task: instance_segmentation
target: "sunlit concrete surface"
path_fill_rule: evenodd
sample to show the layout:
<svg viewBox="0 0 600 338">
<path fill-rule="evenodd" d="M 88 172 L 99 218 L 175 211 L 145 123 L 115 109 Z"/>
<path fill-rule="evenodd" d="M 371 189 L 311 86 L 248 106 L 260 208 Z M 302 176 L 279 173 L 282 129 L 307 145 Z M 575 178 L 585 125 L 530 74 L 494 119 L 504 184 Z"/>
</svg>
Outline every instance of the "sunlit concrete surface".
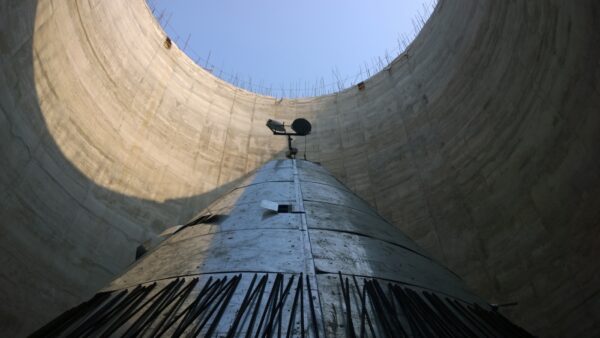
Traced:
<svg viewBox="0 0 600 338">
<path fill-rule="evenodd" d="M 273 157 L 281 157 L 286 140 L 272 137 L 264 124 L 268 117 L 288 121 L 301 116 L 313 121 L 313 135 L 308 138 L 308 158 L 321 163 L 445 265 L 463 277 L 469 286 L 486 298 L 501 302 L 519 301 L 519 306 L 503 311 L 519 324 L 541 336 L 592 336 L 600 334 L 600 223 L 600 3 L 592 0 L 498 1 L 443 0 L 407 53 L 365 83 L 365 90 L 351 88 L 335 95 L 293 100 L 263 97 L 233 87 L 195 65 L 175 44 L 166 49 L 164 34 L 143 0 L 86 1 L 4 0 L 0 2 L 0 178 L 0 332 L 2 336 L 25 335 L 63 311 L 87 298 L 133 261 L 136 246 L 171 225 L 179 223 L 229 189 L 247 173 Z"/>
</svg>

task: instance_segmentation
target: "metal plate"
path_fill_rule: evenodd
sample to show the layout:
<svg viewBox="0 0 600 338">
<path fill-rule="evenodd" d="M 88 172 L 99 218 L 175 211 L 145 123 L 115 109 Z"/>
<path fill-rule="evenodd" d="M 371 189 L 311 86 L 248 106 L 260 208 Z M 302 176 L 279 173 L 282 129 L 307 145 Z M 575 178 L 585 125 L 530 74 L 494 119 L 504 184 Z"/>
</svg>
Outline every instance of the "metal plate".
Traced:
<svg viewBox="0 0 600 338">
<path fill-rule="evenodd" d="M 392 307 L 399 325 L 410 338 L 415 335 L 407 318 L 404 311 L 418 312 L 423 310 L 423 307 L 417 309 L 414 303 L 407 302 L 399 303 L 397 296 L 392 294 L 391 287 L 400 289 L 405 293 L 410 292 L 422 301 L 421 305 L 433 309 L 432 305 L 424 296 L 424 289 L 396 283 L 388 281 L 349 275 L 341 275 L 345 287 L 343 287 L 338 274 L 322 274 L 317 276 L 319 291 L 327 337 L 343 337 L 354 336 L 349 332 L 354 332 L 355 336 L 378 337 L 390 336 L 390 332 L 386 332 L 386 328 L 379 324 L 386 319 L 389 323 L 391 312 L 380 302 L 381 308 L 374 307 L 374 299 L 384 299 L 386 304 Z M 375 295 L 365 288 L 365 281 L 377 283 L 382 293 Z M 453 318 L 462 319 L 462 323 L 469 324 L 469 319 L 463 317 L 449 307 L 445 308 L 452 313 Z M 432 310 L 428 316 L 431 321 L 441 322 L 440 313 Z M 483 308 L 489 309 L 489 306 L 476 297 L 472 297 L 468 303 L 477 303 Z M 438 299 L 445 299 L 447 295 L 437 294 Z M 393 335 L 401 336 L 399 332 L 394 332 Z M 389 331 L 393 331 L 397 328 L 390 328 Z M 451 336 L 462 336 L 458 333 Z M 366 320 L 367 316 L 372 325 Z"/>
<path fill-rule="evenodd" d="M 210 210 L 215 215 L 219 216 L 215 218 L 203 223 L 191 226 L 181 231 L 188 231 L 187 235 L 192 235 L 191 231 L 199 231 L 191 228 L 202 228 L 203 234 L 213 233 L 223 231 L 247 230 L 254 229 L 300 229 L 301 225 L 301 215 L 296 213 L 277 213 L 257 207 L 254 203 L 238 205 L 232 208 L 226 208 L 218 210 Z"/>
<path fill-rule="evenodd" d="M 331 273 L 342 272 L 348 274 L 393 280 L 433 290 L 463 298 L 470 297 L 463 283 L 458 277 L 436 262 L 398 246 L 376 239 L 339 232 L 318 230 L 310 230 L 312 250 L 316 268 L 321 271 Z"/>
<path fill-rule="evenodd" d="M 258 169 L 259 171 L 262 170 L 268 170 L 273 169 L 277 170 L 286 169 L 290 169 L 294 167 L 293 162 L 292 160 L 286 159 L 276 159 L 278 160 L 273 160 L 268 162 Z"/>
<path fill-rule="evenodd" d="M 255 184 L 244 188 L 239 188 L 232 191 L 216 201 L 205 210 L 215 213 L 224 208 L 230 208 L 236 205 L 248 203 L 255 203 L 257 208 L 260 208 L 260 201 L 264 199 L 279 202 L 292 203 L 295 199 L 295 190 L 293 182 L 267 182 Z"/>
<path fill-rule="evenodd" d="M 286 181 L 293 182 L 293 168 L 268 168 L 259 170 L 242 181 L 237 187 L 244 187 L 249 185 L 267 182 L 277 182 Z"/>
<path fill-rule="evenodd" d="M 223 221 L 219 223 L 221 231 L 272 228 L 300 229 L 301 219 L 300 221 L 301 214 L 284 213 L 275 213 L 271 211 L 256 207 L 254 204 L 242 204 L 233 209 Z"/>
<path fill-rule="evenodd" d="M 329 185 L 310 182 L 301 182 L 302 195 L 304 201 L 324 202 L 324 203 L 341 205 L 356 209 L 377 216 L 377 212 L 363 200 L 354 194 L 345 189 Z"/>
<path fill-rule="evenodd" d="M 148 283 L 126 289 L 106 290 L 99 301 L 93 302 L 91 307 L 82 307 L 58 330 L 42 336 L 57 336 L 82 335 L 86 332 L 94 336 L 128 336 L 132 327 L 138 330 L 133 336 L 191 336 L 244 337 L 249 331 L 251 336 L 269 336 L 268 331 L 277 336 L 308 337 L 316 337 L 323 334 L 320 318 L 312 315 L 317 312 L 318 302 L 311 302 L 311 297 L 318 295 L 314 289 L 309 289 L 304 276 L 296 274 L 266 274 L 242 273 L 240 274 L 215 274 L 162 280 L 155 283 Z M 107 307 L 109 303 L 113 303 L 112 311 L 117 318 L 130 318 L 114 326 L 115 321 L 97 315 L 98 309 Z M 213 298 L 210 303 L 204 306 L 202 300 Z M 136 296 L 140 301 L 131 302 Z M 125 312 L 131 316 L 121 316 Z M 189 317 L 189 321 L 180 319 Z M 280 309 L 273 313 L 274 308 Z"/>
<path fill-rule="evenodd" d="M 321 165 L 314 162 L 309 161 L 305 160 L 296 160 L 296 164 L 299 171 L 303 170 L 308 171 L 320 172 L 328 174 L 330 172 Z"/>
<path fill-rule="evenodd" d="M 400 245 L 419 253 L 425 256 L 429 256 L 426 252 L 401 231 L 378 216 L 342 206 L 315 202 L 304 202 L 305 207 L 308 227 L 312 229 L 317 229 L 334 230 L 362 234 L 366 236 L 375 238 Z"/>
<path fill-rule="evenodd" d="M 351 193 L 349 189 L 346 187 L 332 175 L 325 171 L 319 170 L 311 170 L 312 168 L 308 169 L 299 169 L 298 171 L 299 177 L 301 182 L 312 182 L 326 184 L 336 187 L 336 188 L 345 190 Z"/>
<path fill-rule="evenodd" d="M 263 229 L 257 229 L 250 231 L 235 231 L 195 236 L 191 236 L 186 231 L 182 231 L 167 240 L 155 250 L 147 254 L 139 261 L 124 275 L 118 278 L 111 284 L 111 288 L 119 288 L 150 281 L 173 277 L 208 273 L 245 271 L 268 272 L 297 273 L 305 271 L 303 257 L 297 253 L 302 249 L 301 232 L 297 230 Z"/>
</svg>

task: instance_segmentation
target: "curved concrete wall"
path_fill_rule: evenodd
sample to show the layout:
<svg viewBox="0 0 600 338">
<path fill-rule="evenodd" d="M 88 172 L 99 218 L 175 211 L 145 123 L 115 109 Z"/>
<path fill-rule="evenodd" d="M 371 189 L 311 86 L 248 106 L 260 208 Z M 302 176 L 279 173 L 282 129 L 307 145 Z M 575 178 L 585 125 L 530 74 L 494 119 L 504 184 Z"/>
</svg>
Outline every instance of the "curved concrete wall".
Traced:
<svg viewBox="0 0 600 338">
<path fill-rule="evenodd" d="M 519 300 L 520 305 L 506 313 L 529 330 L 542 335 L 591 335 L 599 333 L 600 273 L 597 265 L 600 215 L 600 113 L 600 35 L 600 5 L 594 1 L 443 1 L 410 49 L 385 70 L 367 81 L 365 90 L 349 89 L 335 95 L 297 100 L 278 100 L 239 90 L 200 69 L 176 47 L 164 48 L 165 37 L 143 1 L 24 1 L 0 1 L 0 154 L 5 160 L 0 173 L 2 227 L 0 234 L 0 327 L 3 335 L 22 335 L 90 295 L 133 261 L 135 247 L 167 226 L 178 223 L 213 200 L 262 163 L 280 155 L 286 140 L 272 138 L 263 124 L 267 118 L 290 120 L 301 115 L 314 121 L 314 135 L 308 138 L 308 157 L 324 165 L 437 258 L 458 273 L 483 297 L 501 302 Z"/>
</svg>

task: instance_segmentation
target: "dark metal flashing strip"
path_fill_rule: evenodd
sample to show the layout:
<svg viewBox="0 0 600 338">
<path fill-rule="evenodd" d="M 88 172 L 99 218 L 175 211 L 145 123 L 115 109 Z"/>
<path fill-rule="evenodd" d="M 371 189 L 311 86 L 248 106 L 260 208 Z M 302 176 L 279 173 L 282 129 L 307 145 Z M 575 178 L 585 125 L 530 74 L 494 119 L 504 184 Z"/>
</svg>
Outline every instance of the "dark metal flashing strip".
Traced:
<svg viewBox="0 0 600 338">
<path fill-rule="evenodd" d="M 366 279 L 372 279 L 380 281 L 384 281 L 406 286 L 411 287 L 422 290 L 426 290 L 434 293 L 446 296 L 459 301 L 465 304 L 473 304 L 475 303 L 484 305 L 489 306 L 486 302 L 482 300 L 477 297 L 472 297 L 475 299 L 468 300 L 458 296 L 449 294 L 445 292 L 420 285 L 402 281 L 386 278 L 375 276 L 370 276 L 355 274 L 347 274 L 342 272 L 341 274 L 344 276 L 356 277 Z M 319 270 L 319 274 L 326 275 L 333 275 L 337 276 L 340 272 L 334 272 Z"/>
<path fill-rule="evenodd" d="M 232 275 L 241 274 L 262 274 L 273 275 L 280 274 L 285 276 L 290 275 L 297 275 L 301 273 L 301 271 L 297 271 L 286 272 L 278 271 L 256 270 L 225 270 L 223 271 L 201 272 L 187 274 L 183 274 L 150 280 L 142 282 L 132 283 L 116 288 L 108 288 L 102 289 L 102 292 L 112 292 L 121 290 L 125 290 L 139 285 L 143 285 L 150 284 L 173 279 L 182 278 L 187 278 L 203 276 L 220 275 L 228 276 Z"/>
<path fill-rule="evenodd" d="M 343 322 L 338 324 L 345 328 L 345 336 L 349 338 L 357 338 L 354 329 L 356 317 L 352 315 L 351 298 L 359 299 L 363 307 L 360 318 L 360 337 L 367 337 L 364 327 L 364 313 L 370 313 L 378 324 L 377 329 L 378 335 L 373 329 L 370 333 L 370 337 L 381 335 L 389 338 L 402 337 L 413 337 L 417 338 L 434 337 L 523 337 L 530 338 L 533 336 L 520 327 L 510 322 L 492 309 L 484 309 L 476 303 L 468 303 L 462 306 L 458 300 L 446 298 L 448 304 L 452 305 L 454 309 L 443 303 L 438 295 L 424 291 L 417 291 L 392 283 L 388 283 L 386 293 L 377 279 L 364 279 L 361 288 L 355 279 L 354 288 L 349 285 L 349 278 L 338 271 L 339 287 L 341 291 L 340 304 L 334 304 L 341 309 Z M 368 311 L 364 309 L 366 303 L 370 304 Z"/>
<path fill-rule="evenodd" d="M 147 286 L 139 285 L 131 289 L 98 294 L 90 300 L 67 312 L 32 335 L 32 337 L 97 335 L 150 336 L 161 336 L 168 334 L 174 337 L 185 335 L 210 337 L 227 329 L 227 338 L 239 336 L 245 331 L 245 337 L 300 336 L 320 337 L 326 333 L 327 327 L 321 326 L 310 278 L 302 273 L 287 276 L 276 272 L 272 287 L 267 291 L 266 287 L 270 274 L 264 274 L 256 284 L 259 274 L 254 274 L 249 285 L 244 286 L 245 296 L 241 304 L 233 306 L 230 301 L 244 276 L 240 274 L 218 278 L 209 277 L 198 292 L 192 296 L 191 291 L 198 286 L 198 278 L 188 279 L 173 279 L 152 294 L 155 283 Z M 416 290 L 396 282 L 387 282 L 383 279 L 365 277 L 360 286 L 356 275 L 343 274 L 337 271 L 341 295 L 339 302 L 330 304 L 341 309 L 340 324 L 346 329 L 345 336 L 350 338 L 383 336 L 388 337 L 473 337 L 482 336 L 505 337 L 532 337 L 528 332 L 510 322 L 492 309 L 485 309 L 475 302 L 463 302 L 453 297 L 442 302 L 441 293 L 430 293 L 422 288 Z M 304 296 L 308 297 L 309 307 L 304 314 Z M 296 317 L 299 305 L 301 318 L 299 329 Z M 311 323 L 305 326 L 304 315 L 309 317 Z M 268 293 L 268 300 L 263 304 L 262 297 Z"/>
</svg>

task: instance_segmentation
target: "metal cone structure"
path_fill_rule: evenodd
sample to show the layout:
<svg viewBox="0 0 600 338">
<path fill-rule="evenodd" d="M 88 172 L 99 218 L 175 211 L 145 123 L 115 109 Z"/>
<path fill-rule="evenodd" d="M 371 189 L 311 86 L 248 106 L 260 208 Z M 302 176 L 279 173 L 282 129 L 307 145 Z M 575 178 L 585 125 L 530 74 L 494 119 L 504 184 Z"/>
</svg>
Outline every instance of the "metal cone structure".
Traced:
<svg viewBox="0 0 600 338">
<path fill-rule="evenodd" d="M 143 256 L 126 272 L 86 302 L 66 312 L 36 332 L 33 336 L 130 336 L 281 337 L 425 337 L 530 336 L 527 332 L 509 322 L 482 299 L 467 290 L 459 277 L 436 261 L 318 164 L 307 161 L 288 159 L 271 161 L 251 175 L 236 188 L 223 196 L 187 224 L 167 230 L 164 242 Z"/>
</svg>

